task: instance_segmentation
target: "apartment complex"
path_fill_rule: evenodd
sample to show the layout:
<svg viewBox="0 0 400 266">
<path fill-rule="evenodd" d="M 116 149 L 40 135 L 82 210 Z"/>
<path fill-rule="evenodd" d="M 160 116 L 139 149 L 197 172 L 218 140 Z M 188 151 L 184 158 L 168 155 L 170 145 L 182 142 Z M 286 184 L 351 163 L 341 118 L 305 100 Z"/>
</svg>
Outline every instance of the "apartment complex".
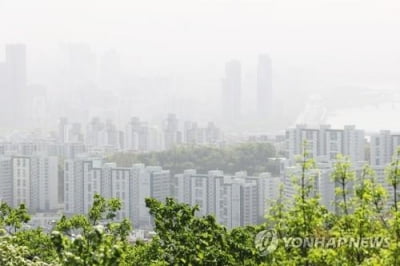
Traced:
<svg viewBox="0 0 400 266">
<path fill-rule="evenodd" d="M 239 172 L 232 176 L 226 175 L 221 171 L 218 170 L 210 171 L 206 174 L 199 174 L 194 170 L 186 170 L 182 174 L 178 174 L 173 177 L 172 186 L 175 198 L 179 201 L 192 205 L 198 205 L 200 209 L 197 215 L 205 215 L 210 214 L 215 216 L 218 222 L 230 228 L 252 224 L 256 224 L 261 223 L 268 205 L 267 199 L 277 199 L 277 187 L 279 187 L 279 178 L 272 178 L 267 172 L 257 177 L 250 177 L 244 172 Z"/>
<path fill-rule="evenodd" d="M 326 160 L 334 160 L 338 154 L 348 155 L 353 162 L 365 161 L 365 134 L 363 130 L 356 129 L 355 126 L 345 126 L 344 129 L 333 129 L 328 125 L 323 125 L 318 128 L 309 128 L 305 125 L 297 125 L 296 128 L 286 129 L 286 135 L 287 147 L 289 160 L 293 164 L 296 162 L 295 157 L 303 152 L 303 146 L 305 142 L 307 146 L 306 148 L 312 158 Z"/>
<path fill-rule="evenodd" d="M 150 197 L 163 201 L 167 197 L 171 197 L 170 188 L 170 175 L 169 171 L 156 166 L 145 166 L 141 164 L 136 164 L 131 167 L 117 167 L 115 163 L 103 163 L 101 159 L 93 158 L 78 158 L 65 161 L 64 180 L 64 208 L 66 214 L 84 213 L 88 212 L 93 202 L 93 197 L 96 193 L 108 198 L 119 198 L 122 202 L 122 208 L 117 214 L 117 219 L 127 218 L 133 221 L 135 228 L 148 228 L 152 227 L 151 218 L 145 205 L 145 198 Z"/>
<path fill-rule="evenodd" d="M 57 157 L 47 156 L 4 156 L 0 158 L 0 181 L 1 185 L 0 194 L 0 200 L 7 202 L 10 206 L 15 207 L 24 203 L 31 212 L 49 211 L 53 211 L 60 208 L 58 194 L 58 161 Z"/>
</svg>

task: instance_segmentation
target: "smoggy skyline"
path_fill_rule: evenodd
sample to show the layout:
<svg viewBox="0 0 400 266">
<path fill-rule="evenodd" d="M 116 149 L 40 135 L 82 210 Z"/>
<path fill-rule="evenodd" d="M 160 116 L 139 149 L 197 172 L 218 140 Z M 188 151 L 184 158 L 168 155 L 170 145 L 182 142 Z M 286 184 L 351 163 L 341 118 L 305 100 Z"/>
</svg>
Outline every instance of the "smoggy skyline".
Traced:
<svg viewBox="0 0 400 266">
<path fill-rule="evenodd" d="M 111 50 L 118 54 L 123 75 L 130 78 L 135 77 L 165 78 L 172 81 L 167 97 L 173 103 L 185 100 L 199 106 L 192 113 L 201 113 L 204 106 L 212 114 L 220 109 L 225 64 L 232 60 L 240 60 L 242 70 L 241 103 L 243 114 L 255 112 L 257 99 L 257 61 L 260 54 L 268 54 L 272 62 L 272 86 L 281 104 L 290 111 L 293 105 L 299 105 L 296 110 L 307 104 L 309 94 L 329 94 L 335 92 L 333 101 L 340 100 L 349 87 L 382 91 L 397 91 L 400 86 L 400 37 L 397 33 L 400 26 L 400 4 L 396 1 L 204 1 L 118 1 L 112 4 L 107 1 L 70 1 L 61 3 L 47 0 L 29 1 L 16 1 L 0 0 L 0 61 L 4 61 L 4 45 L 11 43 L 25 43 L 27 48 L 27 69 L 28 81 L 32 84 L 43 84 L 52 96 L 69 90 L 58 85 L 57 81 L 64 66 L 65 47 L 71 44 L 84 44 L 96 58 L 96 78 L 101 81 L 100 72 L 101 58 Z M 152 100 L 144 97 L 143 102 Z"/>
</svg>

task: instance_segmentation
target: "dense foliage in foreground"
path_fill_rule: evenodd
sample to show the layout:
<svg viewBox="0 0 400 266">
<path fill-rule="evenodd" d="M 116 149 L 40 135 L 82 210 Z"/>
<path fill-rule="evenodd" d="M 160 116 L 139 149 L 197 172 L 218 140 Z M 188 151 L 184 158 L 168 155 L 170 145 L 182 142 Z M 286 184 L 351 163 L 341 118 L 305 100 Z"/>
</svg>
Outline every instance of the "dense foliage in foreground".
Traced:
<svg viewBox="0 0 400 266">
<path fill-rule="evenodd" d="M 95 196 L 93 206 L 88 214 L 61 218 L 49 234 L 39 229 L 24 229 L 24 224 L 30 219 L 26 209 L 23 205 L 15 209 L 10 208 L 4 202 L 0 207 L 0 265 L 247 265 L 400 265 L 400 211 L 396 192 L 400 183 L 400 151 L 386 170 L 388 184 L 392 189 L 388 192 L 377 182 L 373 172 L 369 166 L 365 166 L 361 171 L 354 171 L 348 159 L 340 156 L 337 158 L 331 178 L 335 181 L 336 187 L 335 213 L 330 212 L 320 204 L 319 197 L 314 192 L 314 162 L 308 158 L 306 151 L 299 159 L 299 173 L 293 180 L 297 190 L 294 202 L 286 202 L 282 196 L 275 202 L 267 215 L 265 225 L 251 226 L 229 230 L 218 224 L 213 216 L 196 217 L 197 208 L 168 199 L 163 203 L 147 198 L 146 203 L 154 219 L 156 235 L 150 242 L 129 243 L 127 237 L 132 228 L 128 220 L 113 221 L 122 203 L 116 199 L 105 199 L 98 195 Z M 386 239 L 381 246 L 369 244 L 363 245 L 288 245 L 287 238 L 304 239 Z M 266 230 L 272 230 L 275 234 L 274 242 L 269 239 L 254 239 Z M 386 208 L 388 198 L 394 199 L 390 207 Z"/>
</svg>

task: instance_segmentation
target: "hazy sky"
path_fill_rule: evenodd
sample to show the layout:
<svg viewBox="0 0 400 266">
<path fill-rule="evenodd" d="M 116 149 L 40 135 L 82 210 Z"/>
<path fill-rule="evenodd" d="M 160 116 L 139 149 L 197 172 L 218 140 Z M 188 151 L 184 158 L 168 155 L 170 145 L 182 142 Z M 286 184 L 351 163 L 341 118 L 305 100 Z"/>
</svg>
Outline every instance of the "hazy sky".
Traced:
<svg viewBox="0 0 400 266">
<path fill-rule="evenodd" d="M 4 43 L 23 42 L 28 45 L 30 73 L 32 77 L 41 69 L 35 65 L 50 59 L 52 49 L 65 42 L 82 42 L 90 44 L 99 54 L 108 49 L 115 48 L 123 57 L 123 63 L 129 67 L 137 67 L 165 75 L 181 75 L 187 78 L 212 80 L 216 89 L 223 74 L 224 62 L 235 57 L 243 62 L 244 77 L 254 81 L 257 55 L 265 52 L 271 54 L 274 71 L 274 87 L 278 89 L 287 79 L 302 80 L 302 86 L 316 90 L 343 85 L 364 86 L 375 88 L 400 88 L 400 0 L 388 0 L 296 0 L 256 1 L 248 0 L 204 1 L 148 0 L 138 1 L 70 0 L 66 1 L 46 0 L 0 0 L 0 52 Z M 253 83 L 248 90 L 256 90 Z M 193 86 L 197 91 L 202 88 Z"/>
<path fill-rule="evenodd" d="M 238 58 L 247 61 L 261 52 L 269 52 L 282 65 L 286 59 L 290 65 L 317 67 L 326 63 L 339 64 L 350 62 L 358 67 L 376 60 L 378 64 L 399 64 L 400 30 L 400 1 L 378 0 L 374 1 L 362 0 L 292 0 L 263 1 L 241 0 L 232 1 L 154 0 L 137 1 L 72 0 L 65 1 L 45 0 L 0 0 L 0 44 L 11 42 L 25 42 L 32 48 L 39 48 L 43 50 L 60 42 L 78 41 L 88 43 L 99 49 L 116 48 L 123 54 L 148 57 L 164 65 L 186 63 L 196 61 L 205 63 L 221 59 Z M 344 68 L 353 67 L 345 63 Z"/>
</svg>

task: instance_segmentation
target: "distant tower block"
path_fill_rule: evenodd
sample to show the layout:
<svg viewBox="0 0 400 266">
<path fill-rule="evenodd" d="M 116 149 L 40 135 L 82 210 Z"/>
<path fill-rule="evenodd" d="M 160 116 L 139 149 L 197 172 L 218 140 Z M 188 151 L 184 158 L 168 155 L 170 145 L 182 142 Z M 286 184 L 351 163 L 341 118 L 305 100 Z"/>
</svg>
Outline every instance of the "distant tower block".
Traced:
<svg viewBox="0 0 400 266">
<path fill-rule="evenodd" d="M 233 60 L 226 63 L 225 72 L 225 78 L 223 81 L 222 108 L 223 106 L 223 118 L 228 122 L 232 122 L 236 120 L 240 117 L 241 103 L 241 64 L 238 60 Z"/>
</svg>

